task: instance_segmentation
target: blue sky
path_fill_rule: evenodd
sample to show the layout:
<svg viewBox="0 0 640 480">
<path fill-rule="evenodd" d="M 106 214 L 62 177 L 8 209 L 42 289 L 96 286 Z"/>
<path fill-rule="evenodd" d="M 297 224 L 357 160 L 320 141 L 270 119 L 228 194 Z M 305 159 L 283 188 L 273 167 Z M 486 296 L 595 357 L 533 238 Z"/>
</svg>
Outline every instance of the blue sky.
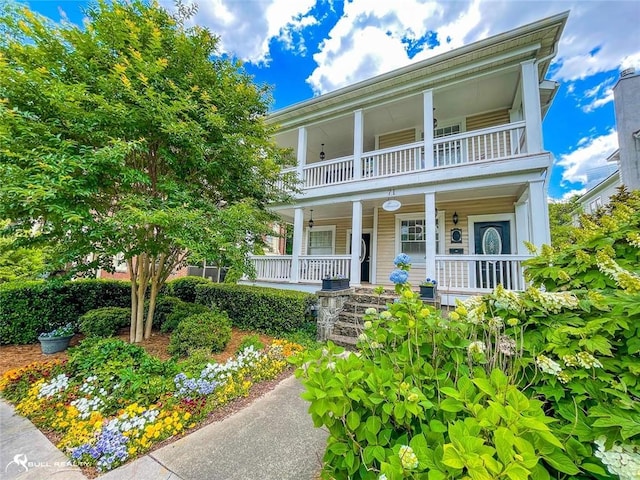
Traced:
<svg viewBox="0 0 640 480">
<path fill-rule="evenodd" d="M 549 191 L 551 199 L 560 199 L 581 191 L 608 175 L 609 167 L 605 160 L 617 147 L 612 88 L 618 77 L 621 66 L 640 68 L 640 1 L 544 1 L 482 0 L 462 1 L 440 0 L 353 0 L 346 2 L 330 0 L 201 0 L 193 22 L 206 27 L 221 37 L 221 52 L 244 61 L 246 70 L 259 82 L 273 85 L 274 109 L 281 108 L 408 64 L 566 10 L 570 13 L 557 56 L 547 78 L 560 82 L 561 87 L 543 125 L 545 146 L 555 157 Z M 63 16 L 74 22 L 81 23 L 86 0 L 40 0 L 27 2 L 32 9 L 58 21 Z M 170 9 L 174 2 L 161 0 Z"/>
</svg>

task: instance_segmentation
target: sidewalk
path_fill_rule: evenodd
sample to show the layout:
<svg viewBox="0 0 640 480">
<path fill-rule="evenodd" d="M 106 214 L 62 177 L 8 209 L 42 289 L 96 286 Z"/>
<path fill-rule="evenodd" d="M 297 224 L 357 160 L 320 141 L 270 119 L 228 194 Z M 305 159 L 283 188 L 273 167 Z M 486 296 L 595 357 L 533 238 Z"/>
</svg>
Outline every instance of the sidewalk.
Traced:
<svg viewBox="0 0 640 480">
<path fill-rule="evenodd" d="M 299 397 L 304 388 L 292 375 L 281 382 L 273 389 L 247 407 L 220 422 L 213 423 L 164 447 L 99 477 L 102 480 L 181 480 L 200 479 L 223 480 L 312 480 L 319 471 L 326 443 L 327 432 L 315 428 L 307 411 L 309 405 Z M 30 422 L 13 414 L 13 408 L 0 401 L 0 480 L 43 479 L 85 479 L 78 468 L 65 466 L 66 458 Z M 10 465 L 16 455 L 25 455 L 31 465 L 27 472 L 18 467 L 22 457 Z"/>
</svg>

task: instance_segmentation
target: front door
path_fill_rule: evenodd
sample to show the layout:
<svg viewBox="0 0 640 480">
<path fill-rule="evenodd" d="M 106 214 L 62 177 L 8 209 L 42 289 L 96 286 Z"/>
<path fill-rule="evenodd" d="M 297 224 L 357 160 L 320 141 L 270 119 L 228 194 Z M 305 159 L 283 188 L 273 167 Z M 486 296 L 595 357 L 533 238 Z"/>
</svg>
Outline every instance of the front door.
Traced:
<svg viewBox="0 0 640 480">
<path fill-rule="evenodd" d="M 371 233 L 363 233 L 361 240 L 360 254 L 361 276 L 361 282 L 370 282 L 370 256 L 371 250 L 370 246 L 371 242 Z M 349 240 L 349 254 L 351 254 L 351 234 Z"/>
<path fill-rule="evenodd" d="M 511 254 L 510 241 L 510 221 L 497 221 L 495 222 L 480 222 L 474 223 L 474 233 L 475 251 L 476 255 L 488 255 L 495 256 Z M 502 262 L 496 259 L 486 261 L 481 260 L 476 263 L 476 286 L 480 288 L 494 288 L 501 283 L 506 288 L 510 288 L 508 279 L 511 278 L 508 271 L 508 262 Z"/>
</svg>

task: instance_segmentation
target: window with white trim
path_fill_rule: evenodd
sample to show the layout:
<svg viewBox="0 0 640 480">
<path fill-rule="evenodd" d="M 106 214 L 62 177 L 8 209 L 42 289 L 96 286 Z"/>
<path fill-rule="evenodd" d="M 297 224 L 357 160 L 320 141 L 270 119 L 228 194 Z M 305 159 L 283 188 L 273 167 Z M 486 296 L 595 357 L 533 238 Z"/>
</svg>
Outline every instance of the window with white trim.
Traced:
<svg viewBox="0 0 640 480">
<path fill-rule="evenodd" d="M 333 255 L 335 250 L 335 226 L 325 226 L 323 227 L 315 227 L 312 229 L 308 229 L 307 255 Z"/>
<path fill-rule="evenodd" d="M 598 209 L 602 207 L 602 200 L 600 196 L 599 196 L 594 199 L 594 200 L 590 202 L 590 213 L 595 213 Z"/>
<path fill-rule="evenodd" d="M 414 264 L 424 264 L 426 257 L 426 223 L 423 214 L 402 214 L 396 215 L 396 225 L 397 253 L 405 253 L 410 256 Z M 441 250 L 440 242 L 443 237 L 441 234 L 441 224 L 440 217 L 444 215 L 444 212 L 438 212 L 436 219 L 436 229 L 435 233 L 436 249 L 436 254 L 440 254 Z"/>
</svg>

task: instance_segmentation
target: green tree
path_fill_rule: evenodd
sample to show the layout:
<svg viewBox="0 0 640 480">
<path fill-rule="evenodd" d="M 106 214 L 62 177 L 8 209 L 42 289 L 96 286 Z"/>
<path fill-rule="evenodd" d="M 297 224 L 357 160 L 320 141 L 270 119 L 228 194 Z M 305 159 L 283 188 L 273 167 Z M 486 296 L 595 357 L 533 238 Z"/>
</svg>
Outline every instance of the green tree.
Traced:
<svg viewBox="0 0 640 480">
<path fill-rule="evenodd" d="M 30 280 L 35 279 L 45 271 L 45 250 L 34 248 L 26 248 L 18 245 L 15 237 L 7 236 L 9 237 L 0 237 L 0 283 L 16 280 Z M 4 221 L 0 221 L 0 228 L 7 228 L 10 222 Z"/>
<path fill-rule="evenodd" d="M 561 201 L 553 202 L 548 204 L 551 241 L 552 245 L 557 247 L 569 241 L 571 232 L 574 225 L 574 215 L 580 214 L 580 206 L 578 202 L 579 195 L 575 195 L 565 201 Z"/>
<path fill-rule="evenodd" d="M 102 0 L 87 9 L 83 28 L 69 23 L 56 24 L 23 7 L 8 4 L 0 14 L 0 218 L 10 218 L 13 228 L 36 245 L 52 245 L 58 264 L 73 265 L 73 270 L 112 268 L 113 255 L 123 253 L 131 275 L 131 342 L 138 342 L 150 335 L 156 295 L 171 271 L 185 262 L 186 257 L 213 259 L 250 273 L 247 254 L 267 231 L 271 217 L 267 208 L 272 202 L 286 200 L 279 169 L 289 160 L 288 153 L 276 147 L 271 138 L 274 130 L 263 121 L 271 98 L 267 87 L 256 86 L 239 64 L 217 55 L 218 38 L 204 28 L 184 26 L 190 13 L 180 2 L 174 16 L 154 2 L 149 4 L 139 0 L 106 2 Z M 148 294 L 150 303 L 145 326 L 144 305 Z"/>
</svg>

